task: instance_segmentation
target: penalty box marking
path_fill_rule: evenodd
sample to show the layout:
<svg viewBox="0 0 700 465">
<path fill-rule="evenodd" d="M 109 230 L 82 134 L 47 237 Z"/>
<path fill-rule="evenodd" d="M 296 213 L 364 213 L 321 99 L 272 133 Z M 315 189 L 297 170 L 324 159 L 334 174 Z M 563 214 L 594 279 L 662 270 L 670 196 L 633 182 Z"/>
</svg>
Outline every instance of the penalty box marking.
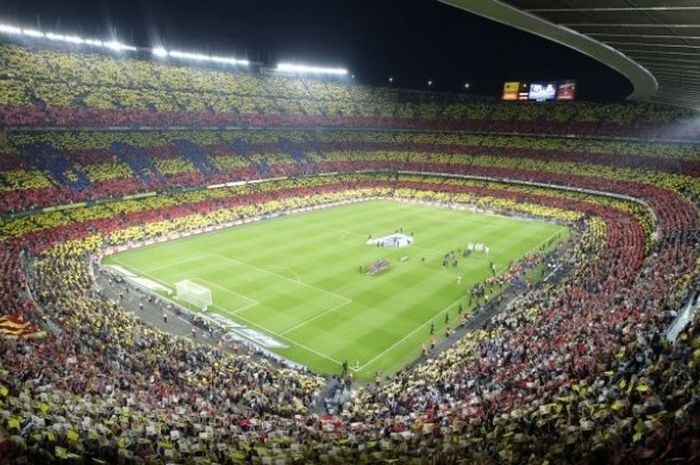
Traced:
<svg viewBox="0 0 700 465">
<path fill-rule="evenodd" d="M 301 285 L 306 287 L 334 297 L 342 300 L 342 302 L 326 310 L 303 321 L 298 324 L 279 333 L 270 330 L 258 324 L 254 325 L 260 328 L 316 354 L 334 362 L 339 363 L 338 361 L 320 353 L 294 340 L 285 337 L 286 334 L 303 327 L 316 320 L 353 302 L 353 300 L 344 296 L 335 293 L 309 284 L 302 281 L 298 281 L 268 270 L 218 254 L 211 254 L 213 256 L 235 263 L 252 268 L 298 285 Z M 255 324 L 249 321 L 250 324 Z"/>
<path fill-rule="evenodd" d="M 325 359 L 340 365 L 341 362 L 329 356 L 287 337 L 245 318 L 239 314 L 233 312 L 229 309 L 215 304 L 211 306 L 230 314 L 235 314 L 235 318 L 243 321 L 254 327 L 258 328 L 290 343 L 298 346 L 305 350 Z M 139 271 L 142 274 L 166 286 L 170 284 L 165 283 L 149 274 L 145 272 Z M 126 268 L 128 265 L 115 258 L 113 258 L 115 262 L 119 263 Z M 190 322 L 179 316 L 177 317 L 189 324 Z M 131 269 L 137 272 L 135 268 L 131 267 Z"/>
<path fill-rule="evenodd" d="M 249 304 L 242 307 L 238 308 L 234 311 L 227 309 L 226 310 L 233 315 L 237 315 L 237 314 L 246 310 L 254 306 L 260 305 L 260 302 L 254 299 L 238 293 L 229 289 L 211 282 L 196 276 L 190 279 L 197 281 L 200 281 L 208 285 L 219 289 L 224 292 L 240 297 L 250 302 Z"/>
<path fill-rule="evenodd" d="M 188 263 L 194 262 L 201 261 L 206 259 L 207 255 L 200 255 L 192 257 L 171 261 L 164 262 L 160 261 L 158 266 L 154 267 L 148 267 L 142 270 L 145 274 L 146 272 L 151 273 L 155 271 L 163 270 Z"/>
<path fill-rule="evenodd" d="M 260 302 L 254 299 L 210 282 L 200 277 L 193 275 L 190 279 L 195 281 L 199 281 L 233 295 L 241 298 L 249 302 L 248 304 L 238 308 L 236 310 L 224 309 L 229 313 L 234 315 L 238 313 L 260 304 Z M 153 271 L 165 269 L 172 267 L 172 265 L 160 266 L 148 271 L 149 272 L 133 267 L 130 268 L 137 274 L 141 274 L 169 288 L 171 287 L 171 285 L 162 281 L 151 274 Z M 180 261 L 180 264 L 204 259 L 200 256 L 199 258 Z M 114 261 L 121 264 L 126 267 L 129 266 L 113 257 Z"/>
<path fill-rule="evenodd" d="M 309 284 L 299 280 L 295 280 L 269 270 L 234 259 L 218 254 L 211 254 L 211 256 L 216 257 L 254 269 L 264 273 L 269 274 L 292 283 L 306 287 L 342 300 L 348 303 L 353 300 L 335 293 Z"/>
<path fill-rule="evenodd" d="M 208 255 L 178 261 L 162 267 L 157 267 L 148 271 L 153 271 L 168 268 L 178 264 L 201 260 L 209 256 L 217 257 L 232 262 L 240 264 L 277 277 L 321 292 L 344 300 L 346 301 L 304 321 L 299 324 L 280 333 L 268 329 L 243 317 L 237 313 L 259 304 L 257 301 L 235 311 L 216 305 L 212 306 L 225 311 L 250 324 L 330 361 L 340 364 L 340 362 L 307 346 L 285 336 L 284 335 L 308 324 L 350 303 L 351 299 L 306 283 L 300 280 L 294 280 L 274 272 L 218 254 L 206 254 Z M 376 360 L 382 357 L 414 334 L 443 312 L 453 307 L 461 301 L 462 296 L 454 302 L 448 305 L 383 351 L 372 358 L 359 367 L 350 367 L 357 373 Z M 234 292 L 200 278 L 196 279 L 253 302 L 255 300 Z M 559 232 L 550 236 L 532 250 L 535 250 L 556 236 Z M 356 235 L 361 234 L 353 232 L 324 227 L 326 229 Z M 145 275 L 158 282 L 164 283 L 142 271 Z M 117 262 L 127 267 L 127 265 L 113 257 L 112 258 Z M 432 249 L 417 247 L 428 250 Z"/>
</svg>

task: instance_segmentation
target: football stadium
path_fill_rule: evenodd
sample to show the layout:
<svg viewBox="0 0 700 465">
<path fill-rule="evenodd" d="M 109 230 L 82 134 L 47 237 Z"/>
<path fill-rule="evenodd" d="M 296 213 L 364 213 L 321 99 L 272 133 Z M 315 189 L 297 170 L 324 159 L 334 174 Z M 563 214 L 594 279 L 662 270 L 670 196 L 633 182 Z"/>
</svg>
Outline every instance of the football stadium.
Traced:
<svg viewBox="0 0 700 465">
<path fill-rule="evenodd" d="M 416 70 L 418 58 L 401 56 L 386 38 L 338 3 L 266 2 L 240 6 L 240 24 L 250 22 L 269 6 L 270 24 L 257 24 L 248 44 L 260 41 L 259 30 L 279 39 L 259 48 L 288 45 L 284 30 L 275 30 L 274 19 L 296 21 L 289 11 L 318 10 L 305 17 L 339 30 L 326 44 L 348 67 L 296 59 L 274 60 L 252 49 L 235 53 L 234 43 L 189 48 L 181 37 L 198 37 L 209 45 L 220 36 L 217 27 L 186 30 L 169 25 L 158 38 L 140 22 L 127 23 L 133 32 L 87 32 L 91 2 L 56 2 L 57 10 L 33 1 L 0 9 L 0 465 L 21 464 L 518 464 L 688 464 L 700 462 L 700 116 L 700 2 L 618 1 L 390 1 L 373 3 L 376 24 L 397 32 L 422 27 L 432 36 L 449 25 L 465 25 L 464 38 L 481 39 L 477 72 L 466 83 L 458 59 L 429 75 Z M 341 17 L 377 47 L 360 55 L 387 53 L 386 60 L 404 60 L 403 75 L 364 69 L 339 22 Z M 498 47 L 522 38 L 522 48 L 563 57 L 552 69 Z M 139 3 L 184 19 L 192 5 Z M 120 2 L 101 2 L 100 15 Z M 507 77 L 496 69 L 510 59 Z M 217 12 L 204 15 L 214 25 Z"/>
</svg>

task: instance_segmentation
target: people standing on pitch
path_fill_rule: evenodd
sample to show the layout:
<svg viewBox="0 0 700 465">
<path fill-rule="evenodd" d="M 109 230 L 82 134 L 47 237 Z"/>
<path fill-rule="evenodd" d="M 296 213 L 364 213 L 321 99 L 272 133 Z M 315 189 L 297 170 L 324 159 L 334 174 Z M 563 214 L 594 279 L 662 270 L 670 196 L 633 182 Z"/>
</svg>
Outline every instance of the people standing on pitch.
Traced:
<svg viewBox="0 0 700 465">
<path fill-rule="evenodd" d="M 443 256 L 442 267 L 445 268 L 449 265 L 453 267 L 457 267 L 458 263 L 455 254 L 454 250 L 452 250 Z"/>
</svg>

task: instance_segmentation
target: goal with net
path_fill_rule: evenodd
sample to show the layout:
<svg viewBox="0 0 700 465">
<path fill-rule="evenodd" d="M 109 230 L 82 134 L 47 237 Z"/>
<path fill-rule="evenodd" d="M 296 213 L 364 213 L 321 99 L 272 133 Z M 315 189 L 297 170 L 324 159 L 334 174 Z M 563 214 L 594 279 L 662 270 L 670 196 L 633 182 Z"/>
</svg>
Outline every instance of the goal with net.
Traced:
<svg viewBox="0 0 700 465">
<path fill-rule="evenodd" d="M 176 297 L 177 299 L 192 305 L 202 310 L 206 310 L 212 303 L 211 293 L 210 289 L 188 280 L 183 280 L 175 283 L 176 291 Z"/>
</svg>

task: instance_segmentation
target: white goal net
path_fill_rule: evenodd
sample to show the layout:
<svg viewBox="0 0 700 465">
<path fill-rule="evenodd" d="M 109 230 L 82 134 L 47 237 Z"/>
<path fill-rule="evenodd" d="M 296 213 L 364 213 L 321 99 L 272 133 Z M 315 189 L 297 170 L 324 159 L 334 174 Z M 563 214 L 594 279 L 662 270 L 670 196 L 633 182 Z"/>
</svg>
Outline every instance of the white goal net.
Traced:
<svg viewBox="0 0 700 465">
<path fill-rule="evenodd" d="M 183 280 L 175 283 L 177 299 L 195 306 L 200 309 L 205 309 L 212 304 L 211 290 L 189 280 Z"/>
</svg>

